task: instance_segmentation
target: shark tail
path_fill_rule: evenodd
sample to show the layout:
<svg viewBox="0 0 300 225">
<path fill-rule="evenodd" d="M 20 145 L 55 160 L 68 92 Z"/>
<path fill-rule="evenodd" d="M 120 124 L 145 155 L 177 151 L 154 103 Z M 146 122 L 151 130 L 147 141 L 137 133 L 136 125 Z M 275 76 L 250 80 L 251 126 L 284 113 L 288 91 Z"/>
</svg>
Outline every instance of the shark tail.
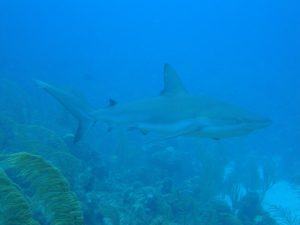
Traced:
<svg viewBox="0 0 300 225">
<path fill-rule="evenodd" d="M 97 121 L 89 118 L 81 118 L 79 119 L 78 120 L 78 125 L 73 141 L 75 143 L 79 142 L 81 139 L 88 131 L 93 125 L 95 125 L 96 122 Z"/>
<path fill-rule="evenodd" d="M 80 141 L 81 139 L 93 125 L 97 122 L 96 118 L 93 117 L 92 112 L 92 108 L 84 101 L 78 97 L 55 87 L 44 82 L 43 81 L 35 80 L 35 83 L 41 88 L 54 98 L 69 112 L 76 118 L 78 122 L 78 126 L 76 132 L 74 136 L 73 142 L 76 143 Z"/>
</svg>

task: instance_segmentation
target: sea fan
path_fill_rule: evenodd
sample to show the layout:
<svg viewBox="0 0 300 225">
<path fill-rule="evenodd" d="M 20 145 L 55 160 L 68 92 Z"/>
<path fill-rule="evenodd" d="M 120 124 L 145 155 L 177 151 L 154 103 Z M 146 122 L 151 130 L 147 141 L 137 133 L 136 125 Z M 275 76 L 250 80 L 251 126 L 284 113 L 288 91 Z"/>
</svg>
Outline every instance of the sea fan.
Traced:
<svg viewBox="0 0 300 225">
<path fill-rule="evenodd" d="M 0 224 L 3 225 L 25 225 L 23 224 L 30 225 L 38 225 L 39 223 L 33 220 L 32 213 L 30 206 L 28 202 L 21 191 L 19 187 L 11 181 L 4 171 L 0 170 L 0 202 L 1 208 L 0 213 Z"/>
<path fill-rule="evenodd" d="M 84 165 L 82 161 L 71 154 L 67 152 L 61 151 L 56 151 L 52 153 L 49 153 L 47 159 L 57 167 L 68 181 L 71 187 L 74 187 L 74 185 L 78 180 L 78 175 L 85 169 Z"/>
<path fill-rule="evenodd" d="M 47 219 L 51 225 L 83 225 L 83 218 L 80 205 L 74 193 L 69 190 L 69 186 L 67 181 L 60 172 L 60 171 L 51 164 L 39 156 L 23 152 L 12 154 L 7 156 L 5 161 L 8 166 L 16 171 L 17 175 L 23 179 L 26 183 L 30 184 L 33 193 L 33 197 L 39 202 L 43 209 Z"/>
<path fill-rule="evenodd" d="M 291 212 L 292 211 L 286 208 L 275 205 L 271 205 L 269 208 L 269 210 L 273 218 L 281 225 L 300 225 L 300 217 Z"/>
<path fill-rule="evenodd" d="M 46 158 L 58 168 L 68 180 L 72 184 L 74 184 L 76 179 L 79 172 L 83 171 L 82 165 L 82 161 L 77 158 L 71 154 L 66 144 L 62 138 L 54 132 L 42 126 L 18 124 L 14 126 L 13 137 L 12 141 L 10 141 L 9 146 L 5 148 L 5 153 L 14 153 L 18 152 L 21 148 L 23 152 L 27 152 L 32 154 L 36 154 Z M 1 117 L 0 113 L 0 149 L 1 147 Z"/>
<path fill-rule="evenodd" d="M 14 149 L 18 152 L 20 148 L 23 151 L 30 152 L 34 154 L 38 154 L 46 157 L 50 154 L 57 151 L 65 152 L 69 152 L 68 148 L 64 141 L 54 132 L 44 127 L 35 125 L 18 125 L 16 130 L 15 139 L 15 144 Z"/>
</svg>

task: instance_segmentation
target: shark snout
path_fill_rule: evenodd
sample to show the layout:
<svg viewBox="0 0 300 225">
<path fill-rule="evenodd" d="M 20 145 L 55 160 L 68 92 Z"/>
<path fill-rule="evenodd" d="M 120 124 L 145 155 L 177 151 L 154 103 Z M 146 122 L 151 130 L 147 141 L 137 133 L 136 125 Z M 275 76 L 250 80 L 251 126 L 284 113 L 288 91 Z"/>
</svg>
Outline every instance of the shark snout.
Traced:
<svg viewBox="0 0 300 225">
<path fill-rule="evenodd" d="M 272 120 L 271 120 L 267 118 L 261 118 L 253 120 L 250 122 L 252 125 L 253 129 L 260 129 L 265 128 L 271 125 L 272 124 Z"/>
</svg>

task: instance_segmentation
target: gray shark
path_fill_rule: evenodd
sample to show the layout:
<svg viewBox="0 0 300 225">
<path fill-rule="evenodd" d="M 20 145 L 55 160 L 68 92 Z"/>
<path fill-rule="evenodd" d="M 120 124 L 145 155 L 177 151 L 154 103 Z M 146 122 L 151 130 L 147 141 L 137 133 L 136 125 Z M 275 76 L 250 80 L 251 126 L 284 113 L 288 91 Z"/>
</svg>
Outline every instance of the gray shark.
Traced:
<svg viewBox="0 0 300 225">
<path fill-rule="evenodd" d="M 164 87 L 159 96 L 151 98 L 124 104 L 117 104 L 114 100 L 110 100 L 110 106 L 98 110 L 94 110 L 86 104 L 80 101 L 73 95 L 41 81 L 36 81 L 37 84 L 55 98 L 79 121 L 79 125 L 76 134 L 74 138 L 74 142 L 79 141 L 84 134 L 92 125 L 98 121 L 106 122 L 110 127 L 119 126 L 124 127 L 130 130 L 135 129 L 140 131 L 144 134 L 151 132 L 155 132 L 161 134 L 164 139 L 180 136 L 188 136 L 203 137 L 217 139 L 244 135 L 256 130 L 269 126 L 272 122 L 268 119 L 247 111 L 239 107 L 210 98 L 202 96 L 193 96 L 188 93 L 176 72 L 169 64 L 165 64 L 164 69 Z"/>
</svg>

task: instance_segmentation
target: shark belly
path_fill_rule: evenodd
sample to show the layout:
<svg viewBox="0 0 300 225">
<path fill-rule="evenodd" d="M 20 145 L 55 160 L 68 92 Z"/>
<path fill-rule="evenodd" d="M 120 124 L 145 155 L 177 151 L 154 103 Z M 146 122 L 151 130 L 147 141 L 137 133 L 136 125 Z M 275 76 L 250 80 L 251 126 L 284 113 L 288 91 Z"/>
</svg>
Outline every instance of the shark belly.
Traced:
<svg viewBox="0 0 300 225">
<path fill-rule="evenodd" d="M 187 134 L 190 136 L 198 137 L 202 137 L 216 139 L 226 138 L 230 137 L 241 136 L 251 132 L 250 130 L 247 130 L 242 127 L 237 126 L 237 127 L 228 126 L 220 127 L 213 126 L 211 127 L 204 127 L 203 129 Z"/>
<path fill-rule="evenodd" d="M 171 123 L 147 123 L 143 122 L 139 123 L 136 124 L 136 128 L 142 131 L 151 131 L 164 134 L 178 134 L 182 135 L 197 131 L 199 129 L 201 129 L 201 127 L 197 122 L 197 121 L 193 119 L 189 119 L 187 120 L 183 120 Z"/>
</svg>

